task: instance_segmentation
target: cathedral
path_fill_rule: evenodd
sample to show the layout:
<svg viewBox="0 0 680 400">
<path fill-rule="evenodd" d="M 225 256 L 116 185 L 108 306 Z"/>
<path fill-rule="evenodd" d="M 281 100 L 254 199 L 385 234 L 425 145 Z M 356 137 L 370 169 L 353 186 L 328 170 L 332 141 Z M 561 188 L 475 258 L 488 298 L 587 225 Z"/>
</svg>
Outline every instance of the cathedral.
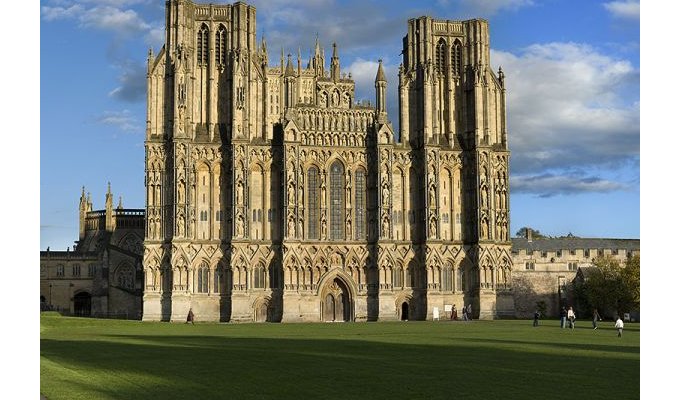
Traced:
<svg viewBox="0 0 680 400">
<path fill-rule="evenodd" d="M 474 318 L 489 319 L 516 315 L 511 284 L 513 266 L 509 233 L 508 149 L 504 75 L 491 69 L 488 21 L 480 19 L 457 21 L 420 17 L 407 20 L 398 82 L 388 82 L 381 61 L 375 74 L 375 102 L 360 102 L 355 97 L 355 81 L 341 69 L 340 48 L 334 43 L 329 65 L 318 39 L 310 59 L 271 58 L 265 39 L 256 39 L 256 9 L 248 4 L 197 4 L 187 0 L 166 1 L 165 44 L 157 54 L 148 52 L 145 178 L 146 198 L 143 248 L 142 319 L 150 321 L 181 321 L 192 308 L 197 321 L 267 321 L 280 322 L 425 320 L 455 305 L 471 304 Z M 395 131 L 386 111 L 387 84 L 398 84 L 399 104 L 398 127 Z"/>
</svg>

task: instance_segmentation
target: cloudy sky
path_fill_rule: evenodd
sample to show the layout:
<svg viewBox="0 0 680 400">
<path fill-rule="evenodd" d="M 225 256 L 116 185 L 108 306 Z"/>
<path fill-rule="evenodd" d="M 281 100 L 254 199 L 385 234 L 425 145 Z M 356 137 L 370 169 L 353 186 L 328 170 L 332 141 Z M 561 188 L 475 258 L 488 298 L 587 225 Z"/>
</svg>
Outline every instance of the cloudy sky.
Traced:
<svg viewBox="0 0 680 400">
<path fill-rule="evenodd" d="M 424 1 L 332 0 L 252 0 L 257 9 L 258 40 L 265 35 L 272 63 L 277 63 L 281 52 L 308 57 L 317 34 L 329 57 L 332 42 L 338 43 L 341 67 L 356 79 L 358 98 L 374 99 L 373 82 L 379 58 L 384 60 L 388 82 L 388 113 L 394 124 L 398 122 L 396 88 L 402 41 L 409 18 L 425 15 L 454 20 L 480 17 L 490 20 L 491 60 L 494 71 L 501 65 L 506 75 L 511 172 L 511 233 L 527 225 L 549 235 L 573 234 L 584 237 L 640 238 L 640 1 L 538 0 L 435 0 Z M 78 200 L 82 185 L 91 193 L 95 209 L 102 209 L 108 181 L 118 204 L 120 195 L 125 208 L 144 208 L 145 61 L 149 47 L 156 53 L 163 43 L 164 0 L 41 0 L 40 13 L 40 248 L 65 249 L 78 237 Z"/>
</svg>

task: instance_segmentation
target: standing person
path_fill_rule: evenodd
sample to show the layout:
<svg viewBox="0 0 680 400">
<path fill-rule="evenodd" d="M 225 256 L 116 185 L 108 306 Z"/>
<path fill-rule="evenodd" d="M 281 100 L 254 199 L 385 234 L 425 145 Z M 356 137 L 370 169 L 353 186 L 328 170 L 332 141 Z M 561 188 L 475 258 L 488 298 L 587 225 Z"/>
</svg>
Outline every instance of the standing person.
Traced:
<svg viewBox="0 0 680 400">
<path fill-rule="evenodd" d="M 472 317 L 472 304 L 470 304 L 472 303 L 468 304 L 467 308 L 467 312 L 469 320 L 470 320 L 474 319 Z"/>
<path fill-rule="evenodd" d="M 189 323 L 194 324 L 194 314 L 191 308 L 190 309 L 188 313 L 186 322 L 187 324 Z"/>
<path fill-rule="evenodd" d="M 464 304 L 462 311 L 463 313 L 463 319 L 464 321 L 468 321 L 468 317 L 467 308 Z"/>
<path fill-rule="evenodd" d="M 533 326 L 536 327 L 539 325 L 539 321 L 540 313 L 537 309 L 534 314 L 534 317 Z"/>
<path fill-rule="evenodd" d="M 624 325 L 624 324 L 620 316 L 617 316 L 617 319 L 615 323 L 615 327 L 618 331 L 618 337 L 622 337 L 622 333 Z"/>
<path fill-rule="evenodd" d="M 596 308 L 593 311 L 593 329 L 597 329 L 597 321 L 599 320 L 601 321 L 602 319 L 598 312 Z"/>
<path fill-rule="evenodd" d="M 451 317 L 452 320 L 457 320 L 457 310 L 455 304 L 454 304 L 452 308 L 452 312 Z"/>
<path fill-rule="evenodd" d="M 569 321 L 571 330 L 572 329 L 574 329 L 575 325 L 575 313 L 572 307 L 570 306 L 567 313 L 567 318 Z"/>
<path fill-rule="evenodd" d="M 562 307 L 561 311 L 560 312 L 560 325 L 562 329 L 565 328 L 566 324 L 567 315 L 567 311 L 565 307 Z"/>
</svg>

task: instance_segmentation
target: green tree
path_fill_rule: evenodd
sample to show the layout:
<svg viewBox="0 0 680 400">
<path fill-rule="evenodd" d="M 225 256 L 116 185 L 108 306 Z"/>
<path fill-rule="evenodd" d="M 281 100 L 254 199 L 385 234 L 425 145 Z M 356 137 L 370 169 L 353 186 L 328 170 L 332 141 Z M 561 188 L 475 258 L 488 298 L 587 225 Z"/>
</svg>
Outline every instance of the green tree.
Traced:
<svg viewBox="0 0 680 400">
<path fill-rule="evenodd" d="M 531 229 L 532 233 L 532 238 L 543 238 L 547 237 L 539 232 L 541 231 L 532 228 L 530 227 L 521 227 L 516 233 L 516 237 L 526 237 L 526 235 L 527 229 Z"/>
<path fill-rule="evenodd" d="M 584 281 L 579 283 L 575 287 L 575 295 L 578 301 L 580 312 L 588 315 L 594 307 L 605 313 L 615 313 L 619 315 L 639 308 L 640 302 L 640 269 L 639 256 L 630 257 L 624 264 L 610 255 L 604 257 L 599 257 L 594 260 L 593 264 L 597 269 L 586 276 Z"/>
</svg>

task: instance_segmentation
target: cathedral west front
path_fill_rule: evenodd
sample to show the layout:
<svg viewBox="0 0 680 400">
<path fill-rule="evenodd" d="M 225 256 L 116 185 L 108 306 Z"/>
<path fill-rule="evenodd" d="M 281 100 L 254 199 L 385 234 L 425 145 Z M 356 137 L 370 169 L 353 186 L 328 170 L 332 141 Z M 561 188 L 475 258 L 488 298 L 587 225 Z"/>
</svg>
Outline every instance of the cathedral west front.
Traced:
<svg viewBox="0 0 680 400">
<path fill-rule="evenodd" d="M 509 233 L 508 145 L 503 71 L 491 71 L 489 50 L 489 28 L 486 20 L 451 21 L 422 17 L 407 20 L 398 82 L 388 82 L 381 61 L 375 72 L 375 102 L 357 102 L 355 83 L 341 68 L 339 45 L 332 44 L 330 62 L 318 40 L 309 59 L 269 53 L 265 39 L 256 39 L 256 10 L 247 4 L 196 4 L 188 0 L 167 0 L 165 44 L 157 54 L 149 52 L 147 77 L 146 180 L 142 319 L 181 321 L 192 308 L 197 321 L 262 321 L 285 322 L 409 320 L 429 319 L 453 305 L 472 304 L 474 318 L 514 316 L 511 243 Z M 398 85 L 399 114 L 397 130 L 387 116 L 387 85 Z"/>
</svg>

